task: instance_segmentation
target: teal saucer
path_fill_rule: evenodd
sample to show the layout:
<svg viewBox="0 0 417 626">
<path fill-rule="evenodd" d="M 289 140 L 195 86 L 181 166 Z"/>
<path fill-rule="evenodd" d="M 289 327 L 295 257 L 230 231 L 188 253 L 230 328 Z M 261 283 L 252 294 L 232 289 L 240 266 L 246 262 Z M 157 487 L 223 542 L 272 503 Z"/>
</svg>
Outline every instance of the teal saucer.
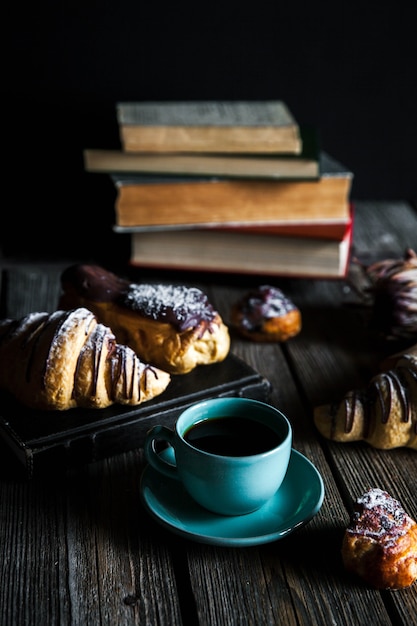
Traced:
<svg viewBox="0 0 417 626">
<path fill-rule="evenodd" d="M 243 547 L 266 543 L 281 539 L 311 520 L 320 509 L 324 496 L 324 487 L 322 478 L 315 466 L 303 455 L 293 449 L 287 474 L 279 490 L 268 502 L 255 512 L 235 517 L 217 515 L 206 510 L 193 501 L 178 481 L 163 476 L 148 465 L 142 475 L 140 490 L 142 501 L 149 514 L 160 524 L 177 534 L 201 543 L 223 546 Z M 174 453 L 169 449 L 162 453 L 175 463 Z"/>
</svg>

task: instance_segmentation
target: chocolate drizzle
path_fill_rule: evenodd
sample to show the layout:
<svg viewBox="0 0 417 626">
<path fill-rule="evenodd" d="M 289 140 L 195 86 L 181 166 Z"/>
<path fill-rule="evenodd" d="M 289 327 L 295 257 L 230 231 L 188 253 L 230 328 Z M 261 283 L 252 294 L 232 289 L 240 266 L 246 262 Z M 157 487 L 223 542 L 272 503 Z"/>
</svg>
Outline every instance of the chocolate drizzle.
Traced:
<svg viewBox="0 0 417 626">
<path fill-rule="evenodd" d="M 91 336 L 90 340 L 93 347 L 93 376 L 92 381 L 93 381 L 91 393 L 92 396 L 96 396 L 97 392 L 97 385 L 99 369 L 100 362 L 102 355 L 105 338 L 105 328 L 98 324 L 94 330 Z"/>
<path fill-rule="evenodd" d="M 366 388 L 348 392 L 340 402 L 332 403 L 327 406 L 327 419 L 328 437 L 333 440 L 339 440 L 343 428 L 344 440 L 352 441 L 362 439 L 366 441 L 380 431 L 378 423 L 384 426 L 381 435 L 383 442 L 378 443 L 377 447 L 393 447 L 387 429 L 387 440 L 384 435 L 384 429 L 388 427 L 391 420 L 394 428 L 401 423 L 410 425 L 410 432 L 407 438 L 412 447 L 416 447 L 413 439 L 417 433 L 417 421 L 416 416 L 417 410 L 413 403 L 414 398 L 417 393 L 417 358 L 410 355 L 404 355 L 397 363 L 395 368 L 379 374 L 372 379 Z M 406 429 L 402 428 L 401 432 L 405 433 Z M 405 441 L 403 445 L 408 445 Z"/>
<path fill-rule="evenodd" d="M 215 318 L 216 313 L 203 292 L 199 289 L 182 286 L 142 284 L 130 284 L 122 299 L 122 304 L 143 316 L 156 321 L 168 323 L 180 331 L 196 327 L 202 322 L 206 329 Z"/>
<path fill-rule="evenodd" d="M 236 303 L 236 310 L 238 310 L 240 315 L 240 323 L 243 328 L 248 331 L 253 332 L 261 328 L 266 319 L 269 319 L 283 316 L 289 312 L 297 309 L 290 299 L 279 289 L 270 285 L 261 285 L 261 286 L 245 295 L 240 301 Z"/>
<path fill-rule="evenodd" d="M 414 250 L 407 249 L 402 259 L 386 259 L 375 263 L 365 268 L 365 273 L 370 282 L 368 290 L 374 300 L 373 306 L 372 323 L 373 327 L 389 339 L 415 339 L 417 332 L 417 256 Z"/>
<path fill-rule="evenodd" d="M 373 380 L 370 385 L 370 393 L 376 397 L 380 407 L 381 415 L 381 421 L 384 425 L 388 422 L 390 414 L 394 395 L 400 400 L 400 409 L 403 422 L 407 423 L 411 418 L 411 407 L 409 399 L 409 385 L 405 373 L 410 370 L 398 367 L 394 370 L 391 370 L 380 375 L 380 377 Z M 382 390 L 381 380 L 385 381 L 385 387 L 389 397 L 385 400 Z"/>
<path fill-rule="evenodd" d="M 128 393 L 126 388 L 126 395 L 130 398 L 132 398 L 134 393 L 134 387 L 135 373 L 136 361 L 133 357 L 133 353 L 131 356 L 132 364 L 132 373 L 130 387 Z M 140 386 L 138 383 L 138 390 L 139 396 L 140 394 Z M 140 376 L 138 376 L 138 381 L 139 383 L 140 377 Z"/>
<path fill-rule="evenodd" d="M 413 384 L 417 386 L 417 371 L 410 366 L 410 367 L 408 370 L 409 375 L 411 376 L 413 380 Z M 417 436 L 417 419 L 414 425 L 414 432 Z M 410 411 L 410 419 L 412 419 L 411 410 Z"/>
<path fill-rule="evenodd" d="M 128 387 L 127 360 L 126 350 L 123 349 L 116 343 L 115 351 L 107 357 L 110 361 L 110 390 L 109 392 L 112 399 L 116 398 L 120 381 L 122 384 L 122 393 L 127 397 L 131 398 L 131 395 L 127 396 L 126 391 Z"/>
<path fill-rule="evenodd" d="M 61 284 L 66 294 L 74 292 L 86 301 L 113 303 L 121 307 L 135 312 L 143 317 L 164 323 L 170 324 L 177 330 L 181 331 L 202 326 L 201 335 L 208 329 L 211 333 L 218 314 L 208 300 L 206 295 L 199 288 L 189 288 L 182 285 L 178 286 L 157 284 L 140 284 L 132 283 L 96 265 L 75 265 L 66 269 L 61 276 Z"/>
<path fill-rule="evenodd" d="M 353 392 L 351 397 L 351 401 L 349 403 L 347 398 L 345 398 L 345 412 L 346 416 L 345 421 L 345 433 L 347 434 L 351 432 L 353 427 L 354 421 L 354 417 L 358 400 L 358 396 L 359 392 Z"/>
<path fill-rule="evenodd" d="M 347 434 L 351 433 L 354 425 L 355 416 L 358 404 L 364 405 L 365 400 L 364 395 L 361 391 L 355 390 L 357 391 L 353 391 L 344 398 L 341 403 L 332 403 L 330 406 L 329 411 L 331 422 L 330 438 L 335 439 L 337 427 L 337 417 L 340 411 L 343 402 L 343 412 L 345 416 L 344 429 L 344 433 Z"/>
</svg>

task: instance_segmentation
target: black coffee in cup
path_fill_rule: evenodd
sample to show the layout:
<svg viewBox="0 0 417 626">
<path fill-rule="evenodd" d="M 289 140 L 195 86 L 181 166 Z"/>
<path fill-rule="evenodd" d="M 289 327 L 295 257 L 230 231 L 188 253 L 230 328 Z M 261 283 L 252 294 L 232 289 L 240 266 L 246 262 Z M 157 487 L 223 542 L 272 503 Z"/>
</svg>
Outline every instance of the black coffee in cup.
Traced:
<svg viewBox="0 0 417 626">
<path fill-rule="evenodd" d="M 248 456 L 263 453 L 276 447 L 282 442 L 283 438 L 278 433 L 268 426 L 258 421 L 241 417 L 217 417 L 212 419 L 199 421 L 186 430 L 183 436 L 185 440 L 194 447 L 213 454 L 224 456 Z"/>
</svg>

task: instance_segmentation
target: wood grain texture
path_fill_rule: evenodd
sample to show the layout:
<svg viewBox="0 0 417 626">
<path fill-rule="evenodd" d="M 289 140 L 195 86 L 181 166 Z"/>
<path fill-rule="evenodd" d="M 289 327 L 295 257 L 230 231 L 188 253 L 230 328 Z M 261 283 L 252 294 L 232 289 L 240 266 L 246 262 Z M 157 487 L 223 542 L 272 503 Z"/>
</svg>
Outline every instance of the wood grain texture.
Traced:
<svg viewBox="0 0 417 626">
<path fill-rule="evenodd" d="M 315 404 L 340 398 L 347 390 L 366 383 L 383 355 L 393 349 L 376 338 L 369 324 L 369 311 L 358 294 L 358 266 L 353 266 L 347 281 L 276 280 L 278 284 L 299 307 L 303 318 L 302 332 L 285 344 L 257 344 L 242 339 L 232 330 L 232 350 L 272 383 L 270 401 L 288 416 L 294 428 L 294 447 L 312 460 L 324 478 L 325 497 L 321 510 L 307 525 L 278 542 L 246 548 L 224 548 L 195 543 L 172 534 L 152 521 L 139 500 L 139 483 L 144 461 L 141 448 L 59 474 L 55 472 L 25 482 L 11 453 L 0 445 L 0 623 L 7 625 L 84 624 L 123 625 L 139 624 L 188 625 L 330 624 L 367 626 L 371 623 L 396 626 L 416 624 L 417 584 L 398 592 L 371 590 L 343 569 L 340 552 L 342 538 L 355 499 L 370 487 L 381 487 L 399 499 L 409 514 L 417 519 L 417 454 L 412 450 L 377 451 L 365 443 L 339 444 L 322 439 L 315 430 L 312 414 Z M 417 247 L 417 215 L 407 203 L 366 203 L 356 207 L 355 253 L 368 261 L 394 254 L 401 255 L 405 246 Z M 2 315 L 20 315 L 36 309 L 52 310 L 56 305 L 58 267 L 5 266 L 2 276 Z M 197 286 L 203 287 L 227 323 L 232 303 L 255 283 L 255 278 L 236 281 L 223 276 L 221 281 L 208 277 Z M 13 289 L 24 280 L 25 289 Z"/>
</svg>

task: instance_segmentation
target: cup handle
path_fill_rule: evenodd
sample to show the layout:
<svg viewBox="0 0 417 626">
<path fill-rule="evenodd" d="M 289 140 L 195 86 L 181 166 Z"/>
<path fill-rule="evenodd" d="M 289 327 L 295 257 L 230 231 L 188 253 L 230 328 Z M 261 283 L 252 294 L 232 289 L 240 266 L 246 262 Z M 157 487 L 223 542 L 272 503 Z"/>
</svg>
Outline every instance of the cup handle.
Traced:
<svg viewBox="0 0 417 626">
<path fill-rule="evenodd" d="M 162 425 L 158 425 L 151 428 L 147 433 L 144 444 L 144 449 L 145 457 L 149 464 L 156 470 L 170 478 L 173 478 L 179 480 L 179 478 L 176 466 L 170 463 L 164 459 L 156 452 L 154 444 L 159 441 L 162 441 L 168 443 L 174 448 L 174 432 L 170 429 Z"/>
</svg>

